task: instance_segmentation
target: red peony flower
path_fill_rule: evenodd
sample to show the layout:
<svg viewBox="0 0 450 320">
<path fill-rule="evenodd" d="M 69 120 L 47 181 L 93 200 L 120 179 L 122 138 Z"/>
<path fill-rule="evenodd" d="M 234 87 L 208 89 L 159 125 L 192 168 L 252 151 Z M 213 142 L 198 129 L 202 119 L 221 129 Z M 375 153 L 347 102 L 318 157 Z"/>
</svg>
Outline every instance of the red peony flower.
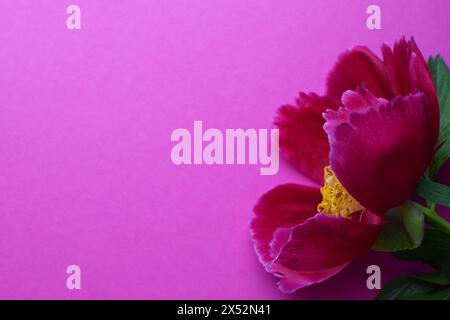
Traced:
<svg viewBox="0 0 450 320">
<path fill-rule="evenodd" d="M 385 45 L 382 47 L 383 61 L 365 47 L 357 47 L 342 54 L 329 74 L 325 96 L 301 93 L 295 105 L 280 107 L 275 122 L 280 131 L 280 147 L 283 154 L 303 173 L 322 185 L 322 188 L 290 184 L 278 186 L 261 197 L 254 210 L 255 214 L 251 224 L 252 236 L 257 254 L 267 271 L 281 278 L 279 286 L 283 292 L 292 292 L 303 287 L 326 280 L 340 271 L 353 259 L 371 248 L 382 229 L 386 211 L 401 205 L 410 199 L 420 178 L 429 165 L 434 151 L 439 132 L 439 108 L 436 91 L 428 66 L 413 39 L 409 41 L 402 39 L 392 49 Z"/>
</svg>

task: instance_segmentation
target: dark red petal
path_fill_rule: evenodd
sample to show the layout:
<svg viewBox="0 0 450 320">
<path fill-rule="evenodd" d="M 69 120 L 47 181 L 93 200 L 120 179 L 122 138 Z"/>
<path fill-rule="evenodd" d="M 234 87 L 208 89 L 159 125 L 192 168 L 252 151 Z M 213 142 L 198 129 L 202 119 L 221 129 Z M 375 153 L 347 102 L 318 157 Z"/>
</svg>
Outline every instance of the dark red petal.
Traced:
<svg viewBox="0 0 450 320">
<path fill-rule="evenodd" d="M 300 289 L 308 286 L 314 284 L 322 282 L 330 278 L 338 273 L 347 266 L 350 262 L 350 261 L 342 265 L 328 269 L 324 270 L 312 271 L 297 271 L 287 268 L 282 265 L 278 264 L 274 264 L 267 270 L 280 278 L 282 279 L 278 282 L 278 286 L 281 291 L 285 293 L 292 293 Z"/>
<path fill-rule="evenodd" d="M 391 88 L 396 96 L 406 96 L 412 92 L 412 88 L 409 70 L 409 68 L 411 53 L 410 47 L 404 38 L 394 44 L 393 51 L 387 44 L 383 45 L 381 49 L 383 54 L 384 64 Z"/>
<path fill-rule="evenodd" d="M 255 215 L 251 223 L 251 230 L 256 252 L 259 257 L 262 264 L 264 265 L 273 260 L 276 256 L 271 254 L 271 243 L 274 237 L 276 230 L 282 228 L 289 228 L 298 224 L 302 223 L 316 212 L 317 205 L 321 202 L 321 194 L 319 189 L 317 188 L 293 184 L 285 184 L 277 187 L 262 196 L 254 209 Z"/>
<path fill-rule="evenodd" d="M 417 93 L 422 91 L 426 96 L 430 107 L 433 124 L 433 138 L 436 143 L 439 132 L 439 105 L 436 90 L 432 76 L 427 64 L 422 54 L 418 48 L 414 40 L 407 41 L 403 38 L 395 43 L 393 49 L 385 45 L 382 48 L 386 73 L 393 91 L 396 96 L 404 96 Z"/>
<path fill-rule="evenodd" d="M 435 145 L 439 136 L 440 124 L 440 111 L 437 93 L 432 76 L 431 72 L 422 54 L 415 43 L 414 39 L 411 40 L 412 55 L 410 63 L 410 73 L 412 81 L 413 91 L 412 93 L 423 92 L 427 97 L 432 117 L 434 133 L 434 143 Z"/>
<path fill-rule="evenodd" d="M 335 217 L 319 213 L 305 222 L 290 229 L 289 237 L 285 236 L 285 243 L 281 248 L 280 252 L 275 260 L 267 266 L 267 270 L 282 278 L 279 284 L 281 290 L 291 292 L 308 285 L 326 280 L 341 270 L 353 259 L 370 249 L 382 229 L 382 221 L 378 218 L 375 223 L 361 223 L 357 221 L 340 217 Z M 369 211 L 366 215 L 372 215 Z"/>
<path fill-rule="evenodd" d="M 348 90 L 353 90 L 362 85 L 366 87 L 377 96 L 389 99 L 393 97 L 393 94 L 383 68 L 383 61 L 380 59 L 366 47 L 359 46 L 340 55 L 336 64 L 328 76 L 327 83 L 327 96 L 331 97 L 340 101 L 342 94 Z"/>
<path fill-rule="evenodd" d="M 251 224 L 252 236 L 257 254 L 266 270 L 281 278 L 279 285 L 280 289 L 285 292 L 291 292 L 308 285 L 326 280 L 344 268 L 353 258 L 369 249 L 375 240 L 381 229 L 382 220 L 369 212 L 365 212 L 364 219 L 355 220 L 333 217 L 322 214 L 315 214 L 317 205 L 321 200 L 321 195 L 318 188 L 291 184 L 279 186 L 262 196 L 254 210 L 256 215 Z"/>
<path fill-rule="evenodd" d="M 327 137 L 323 129 L 324 121 L 322 114 L 327 109 L 336 107 L 338 103 L 326 97 L 321 97 L 312 93 L 308 95 L 301 92 L 295 106 L 287 105 L 280 108 L 275 119 L 275 124 L 279 129 L 280 134 L 279 139 L 280 149 L 283 155 L 293 163 L 297 169 L 309 177 L 320 183 L 323 183 L 323 173 L 324 167 L 328 165 L 329 161 L 328 159 L 329 149 Z"/>
<path fill-rule="evenodd" d="M 336 111 L 328 111 L 324 116 L 327 121 L 325 127 L 330 143 L 330 163 L 337 177 L 347 191 L 360 203 L 366 208 L 375 213 L 382 215 L 389 209 L 400 205 L 411 197 L 419 179 L 429 165 L 433 151 L 433 130 L 430 112 L 426 97 L 421 93 L 404 97 L 398 97 L 389 102 L 382 99 L 377 99 L 369 92 L 362 88 L 355 92 L 348 92 L 343 95 L 343 104 L 350 106 Z"/>
</svg>

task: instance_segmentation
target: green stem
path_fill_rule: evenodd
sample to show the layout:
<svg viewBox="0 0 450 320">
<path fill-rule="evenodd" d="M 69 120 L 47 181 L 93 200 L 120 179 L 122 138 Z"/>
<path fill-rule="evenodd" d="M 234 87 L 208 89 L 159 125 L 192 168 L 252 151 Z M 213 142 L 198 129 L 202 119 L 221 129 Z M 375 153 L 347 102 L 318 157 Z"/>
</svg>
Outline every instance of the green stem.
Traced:
<svg viewBox="0 0 450 320">
<path fill-rule="evenodd" d="M 436 203 L 431 203 L 430 205 L 430 209 L 435 212 L 436 210 Z"/>
<path fill-rule="evenodd" d="M 421 210 L 425 218 L 425 221 L 430 225 L 436 228 L 443 231 L 450 232 L 450 223 L 446 220 L 438 215 L 435 211 L 429 208 L 423 207 L 425 206 L 418 205 L 418 206 Z"/>
</svg>

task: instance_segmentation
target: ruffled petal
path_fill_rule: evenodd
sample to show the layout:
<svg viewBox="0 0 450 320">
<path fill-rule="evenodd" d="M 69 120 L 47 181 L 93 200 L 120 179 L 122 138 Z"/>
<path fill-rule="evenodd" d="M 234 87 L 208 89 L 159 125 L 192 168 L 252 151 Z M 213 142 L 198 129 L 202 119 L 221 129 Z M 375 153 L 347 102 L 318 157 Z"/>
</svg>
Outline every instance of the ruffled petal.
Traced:
<svg viewBox="0 0 450 320">
<path fill-rule="evenodd" d="M 326 110 L 332 108 L 337 108 L 337 104 L 334 100 L 311 93 L 311 94 L 300 93 L 295 106 L 287 105 L 280 108 L 275 119 L 275 124 L 279 129 L 279 143 L 282 154 L 300 171 L 307 176 L 320 183 L 323 183 L 323 169 L 328 163 L 329 147 L 327 137 L 323 129 L 324 121 L 322 114 Z"/>
<path fill-rule="evenodd" d="M 283 292 L 292 292 L 300 288 L 323 281 L 339 272 L 354 258 L 370 248 L 381 230 L 382 219 L 367 211 L 360 217 L 354 220 L 320 214 L 316 214 L 316 208 L 321 199 L 320 189 L 316 188 L 292 184 L 280 185 L 262 196 L 255 208 L 255 217 L 251 223 L 252 236 L 257 254 L 266 270 L 281 278 L 279 286 Z"/>
<path fill-rule="evenodd" d="M 364 223 L 354 220 L 331 216 L 319 213 L 307 220 L 303 223 L 291 228 L 288 238 L 285 230 L 281 238 L 285 240 L 285 244 L 280 247 L 279 253 L 274 261 L 266 266 L 266 269 L 281 278 L 279 285 L 280 289 L 285 292 L 292 292 L 303 287 L 326 280 L 340 271 L 353 259 L 370 249 L 382 229 L 382 218 L 366 219 L 374 223 Z M 374 215 L 365 211 L 365 215 Z"/>
<path fill-rule="evenodd" d="M 361 204 L 369 210 L 377 214 L 382 215 L 389 209 L 400 205 L 409 199 L 413 193 L 419 179 L 429 165 L 434 148 L 433 139 L 433 130 L 430 112 L 426 97 L 421 93 L 404 97 L 398 97 L 389 102 L 383 99 L 377 99 L 366 89 L 361 88 L 356 92 L 348 91 L 343 96 L 343 104 L 349 108 L 342 108 L 337 111 L 329 110 L 324 116 L 326 120 L 325 129 L 328 135 L 330 146 L 330 161 L 332 169 L 346 190 Z"/>
<path fill-rule="evenodd" d="M 285 184 L 277 187 L 268 192 L 261 197 L 254 209 L 255 216 L 251 222 L 251 232 L 256 252 L 262 264 L 265 265 L 274 259 L 276 255 L 272 252 L 278 250 L 275 243 L 271 244 L 274 238 L 274 233 L 279 229 L 286 229 L 296 225 L 302 223 L 312 215 L 315 214 L 317 206 L 321 200 L 321 194 L 319 188 L 305 186 L 293 184 Z"/>
<path fill-rule="evenodd" d="M 436 144 L 439 132 L 439 125 L 440 119 L 438 98 L 431 72 L 422 54 L 415 43 L 414 39 L 407 41 L 403 38 L 395 43 L 393 49 L 385 45 L 382 48 L 385 69 L 391 87 L 395 96 L 406 96 L 410 94 L 414 94 L 420 92 L 424 93 L 427 98 L 430 109 L 433 123 L 433 140 Z"/>
<path fill-rule="evenodd" d="M 358 46 L 351 50 L 345 52 L 341 54 L 336 64 L 329 74 L 327 81 L 327 96 L 331 97 L 340 101 L 342 94 L 348 90 L 353 90 L 362 85 L 366 87 L 378 97 L 382 97 L 388 99 L 392 98 L 393 94 L 384 70 L 383 61 L 379 58 L 367 48 L 362 46 Z"/>
<path fill-rule="evenodd" d="M 314 284 L 322 282 L 332 277 L 338 273 L 347 266 L 350 262 L 350 261 L 342 265 L 329 269 L 314 271 L 297 271 L 287 268 L 282 265 L 278 264 L 274 264 L 269 267 L 268 271 L 280 277 L 281 279 L 278 283 L 279 290 L 285 293 L 292 293 L 300 289 L 308 286 Z"/>
</svg>

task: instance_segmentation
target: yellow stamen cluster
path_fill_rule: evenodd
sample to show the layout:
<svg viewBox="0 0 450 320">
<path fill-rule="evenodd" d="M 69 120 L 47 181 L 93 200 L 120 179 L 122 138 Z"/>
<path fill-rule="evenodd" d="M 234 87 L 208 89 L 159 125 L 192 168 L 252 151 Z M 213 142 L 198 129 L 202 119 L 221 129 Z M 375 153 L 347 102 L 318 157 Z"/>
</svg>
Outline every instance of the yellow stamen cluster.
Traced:
<svg viewBox="0 0 450 320">
<path fill-rule="evenodd" d="M 349 218 L 351 214 L 358 212 L 364 209 L 344 188 L 335 175 L 330 166 L 324 167 L 324 185 L 321 189 L 322 198 L 322 202 L 317 207 L 318 212 L 334 216 L 341 216 L 345 218 Z"/>
</svg>

